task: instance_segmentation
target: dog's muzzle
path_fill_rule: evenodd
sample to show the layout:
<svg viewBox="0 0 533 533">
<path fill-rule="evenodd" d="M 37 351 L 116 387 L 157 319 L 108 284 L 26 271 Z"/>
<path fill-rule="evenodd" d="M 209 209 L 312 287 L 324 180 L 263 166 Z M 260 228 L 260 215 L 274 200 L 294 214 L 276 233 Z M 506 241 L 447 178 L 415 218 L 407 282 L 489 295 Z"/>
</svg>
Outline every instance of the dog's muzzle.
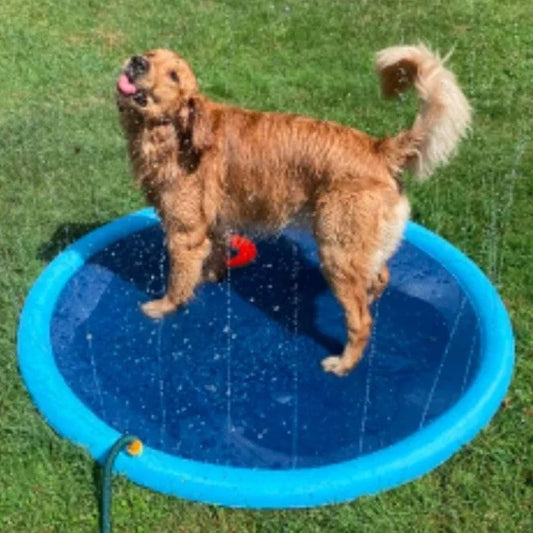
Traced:
<svg viewBox="0 0 533 533">
<path fill-rule="evenodd" d="M 142 107 L 147 106 L 147 94 L 145 90 L 137 87 L 135 83 L 137 79 L 147 73 L 149 69 L 149 63 L 143 56 L 133 56 L 118 79 L 117 84 L 117 89 L 121 95 L 132 98 L 136 103 Z"/>
<path fill-rule="evenodd" d="M 149 69 L 149 63 L 144 57 L 136 55 L 132 57 L 125 70 L 126 75 L 129 77 L 130 81 L 134 82 L 139 77 L 147 73 Z"/>
</svg>

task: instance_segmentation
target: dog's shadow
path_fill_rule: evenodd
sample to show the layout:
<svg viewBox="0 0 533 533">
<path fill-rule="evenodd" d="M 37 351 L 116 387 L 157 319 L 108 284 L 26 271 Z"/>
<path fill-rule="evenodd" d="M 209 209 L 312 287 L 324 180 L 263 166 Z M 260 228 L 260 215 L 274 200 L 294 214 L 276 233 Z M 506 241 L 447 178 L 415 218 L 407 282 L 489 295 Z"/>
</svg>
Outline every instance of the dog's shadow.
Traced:
<svg viewBox="0 0 533 533">
<path fill-rule="evenodd" d="M 97 221 L 99 222 L 85 223 L 65 222 L 58 225 L 48 241 L 41 243 L 37 251 L 37 258 L 42 261 L 49 262 L 69 245 L 92 231 L 105 224 L 108 221 Z"/>
<path fill-rule="evenodd" d="M 290 333 L 308 336 L 331 353 L 341 353 L 343 345 L 340 340 L 323 333 L 317 326 L 318 298 L 331 298 L 330 306 L 342 325 L 344 321 L 342 310 L 330 293 L 329 287 L 317 264 L 309 259 L 309 250 L 304 249 L 300 244 L 282 235 L 275 239 L 263 240 L 258 243 L 258 256 L 256 262 L 246 267 L 231 271 L 231 288 L 239 297 L 259 309 L 264 315 Z"/>
</svg>

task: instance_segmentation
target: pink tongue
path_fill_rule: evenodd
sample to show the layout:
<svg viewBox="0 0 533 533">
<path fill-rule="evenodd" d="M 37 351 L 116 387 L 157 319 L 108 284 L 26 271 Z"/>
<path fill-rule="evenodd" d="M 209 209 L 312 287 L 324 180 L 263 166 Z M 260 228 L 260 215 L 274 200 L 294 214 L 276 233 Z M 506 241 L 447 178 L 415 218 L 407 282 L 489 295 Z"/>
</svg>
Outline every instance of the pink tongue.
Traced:
<svg viewBox="0 0 533 533">
<path fill-rule="evenodd" d="M 131 83 L 127 75 L 123 74 L 119 77 L 117 84 L 118 90 L 125 95 L 129 95 L 133 94 L 137 92 L 137 89 L 134 84 Z"/>
</svg>

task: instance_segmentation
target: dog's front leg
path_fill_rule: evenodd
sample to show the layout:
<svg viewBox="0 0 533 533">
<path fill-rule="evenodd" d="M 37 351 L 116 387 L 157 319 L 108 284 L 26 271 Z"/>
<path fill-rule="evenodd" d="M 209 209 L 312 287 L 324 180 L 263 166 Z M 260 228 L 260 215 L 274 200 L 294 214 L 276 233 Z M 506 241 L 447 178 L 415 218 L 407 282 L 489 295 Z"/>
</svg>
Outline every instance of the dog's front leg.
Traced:
<svg viewBox="0 0 533 533">
<path fill-rule="evenodd" d="M 215 226 L 209 233 L 209 238 L 211 242 L 211 250 L 209 255 L 206 259 L 203 266 L 203 280 L 211 282 L 219 282 L 223 280 L 227 272 L 228 232 L 221 226 Z"/>
<path fill-rule="evenodd" d="M 180 306 L 186 303 L 192 296 L 196 287 L 202 278 L 202 266 L 211 249 L 211 242 L 205 231 L 183 232 L 172 232 L 167 230 L 167 246 L 170 263 L 170 269 L 166 293 L 163 298 L 147 302 L 141 306 L 143 312 L 151 318 L 158 319 L 174 311 Z"/>
</svg>

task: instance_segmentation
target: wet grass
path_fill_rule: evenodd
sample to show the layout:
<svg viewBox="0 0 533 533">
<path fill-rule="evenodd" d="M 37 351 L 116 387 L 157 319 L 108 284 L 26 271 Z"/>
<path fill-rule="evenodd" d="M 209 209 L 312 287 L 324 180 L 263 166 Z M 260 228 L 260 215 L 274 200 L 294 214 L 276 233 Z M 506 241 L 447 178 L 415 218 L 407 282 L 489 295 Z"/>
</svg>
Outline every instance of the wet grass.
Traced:
<svg viewBox="0 0 533 533">
<path fill-rule="evenodd" d="M 120 478 L 115 480 L 115 531 L 158 532 L 406 532 L 532 532 L 533 470 L 533 161 L 532 129 L 533 15 L 530 0 L 508 1 L 484 0 L 348 2 L 336 1 L 208 1 L 130 0 L 104 1 L 3 0 L 0 6 L 0 348 L 0 430 L 2 450 L 0 465 L 0 530 L 7 532 L 95 532 L 98 512 L 93 461 L 83 451 L 55 435 L 35 411 L 22 384 L 16 365 L 16 326 L 28 288 L 51 257 L 88 228 L 143 206 L 142 198 L 132 185 L 114 105 L 114 81 L 123 58 L 146 47 L 167 46 L 181 51 L 193 64 L 204 90 L 214 98 L 262 109 L 280 109 L 341 121 L 377 135 L 393 132 L 410 122 L 414 114 L 413 98 L 397 103 L 381 102 L 371 60 L 375 50 L 401 42 L 426 41 L 444 52 L 455 46 L 451 64 L 476 110 L 473 132 L 451 164 L 425 184 L 408 184 L 416 219 L 445 237 L 472 257 L 496 283 L 510 311 L 517 339 L 517 366 L 507 405 L 484 432 L 447 463 L 422 479 L 387 493 L 340 506 L 304 511 L 257 512 L 229 510 L 185 502 L 150 492 Z"/>
</svg>

